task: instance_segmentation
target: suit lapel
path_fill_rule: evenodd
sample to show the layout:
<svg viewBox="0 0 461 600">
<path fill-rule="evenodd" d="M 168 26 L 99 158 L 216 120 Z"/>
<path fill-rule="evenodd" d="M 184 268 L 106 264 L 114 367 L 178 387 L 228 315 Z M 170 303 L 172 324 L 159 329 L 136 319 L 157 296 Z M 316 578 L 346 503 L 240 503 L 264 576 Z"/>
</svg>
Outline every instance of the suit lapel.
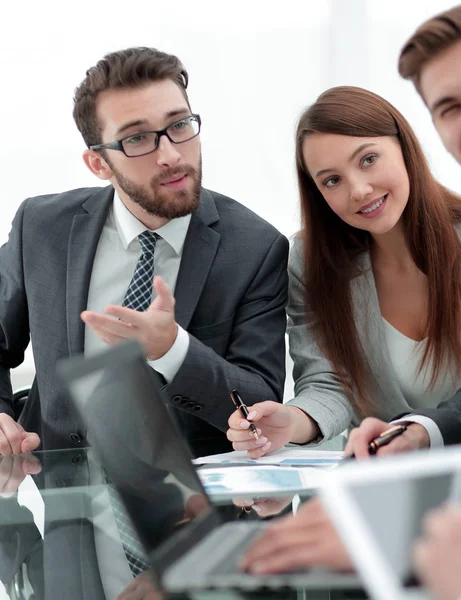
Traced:
<svg viewBox="0 0 461 600">
<path fill-rule="evenodd" d="M 185 329 L 188 327 L 206 281 L 220 242 L 221 235 L 208 226 L 220 219 L 212 195 L 208 190 L 202 189 L 199 208 L 192 216 L 183 249 L 182 257 L 175 290 L 176 307 L 175 314 L 177 323 Z"/>
<path fill-rule="evenodd" d="M 111 185 L 97 191 L 83 203 L 81 213 L 74 216 L 68 244 L 67 265 L 66 302 L 69 356 L 83 351 L 84 343 L 84 324 L 80 317 L 81 312 L 86 309 L 91 275 L 94 259 L 101 232 L 107 217 L 113 198 L 114 191 Z"/>
</svg>

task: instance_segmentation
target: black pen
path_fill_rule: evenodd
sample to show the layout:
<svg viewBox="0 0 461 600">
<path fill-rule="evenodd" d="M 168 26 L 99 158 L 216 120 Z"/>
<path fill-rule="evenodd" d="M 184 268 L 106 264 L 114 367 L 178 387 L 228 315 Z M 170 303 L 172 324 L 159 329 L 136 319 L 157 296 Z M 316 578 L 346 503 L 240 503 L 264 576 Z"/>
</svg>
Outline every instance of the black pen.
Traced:
<svg viewBox="0 0 461 600">
<path fill-rule="evenodd" d="M 370 455 L 375 455 L 380 448 L 390 443 L 394 439 L 405 432 L 408 426 L 404 424 L 399 424 L 385 431 L 376 438 L 369 443 L 368 447 L 368 451 Z M 355 459 L 355 453 L 345 457 L 347 459 Z"/>
<path fill-rule="evenodd" d="M 234 389 L 230 394 L 230 396 L 234 405 L 241 413 L 246 420 L 248 419 L 249 412 L 247 407 L 242 400 L 237 390 Z M 256 426 L 252 423 L 250 423 L 250 430 L 257 441 L 259 439 L 259 435 L 258 435 Z"/>
</svg>

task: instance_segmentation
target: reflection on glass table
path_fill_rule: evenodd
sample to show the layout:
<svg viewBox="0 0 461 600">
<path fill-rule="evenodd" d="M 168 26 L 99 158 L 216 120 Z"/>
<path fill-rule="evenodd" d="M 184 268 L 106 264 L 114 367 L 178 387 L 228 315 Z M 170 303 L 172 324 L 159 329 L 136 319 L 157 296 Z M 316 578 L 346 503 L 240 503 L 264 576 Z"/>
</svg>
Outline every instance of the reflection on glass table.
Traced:
<svg viewBox="0 0 461 600">
<path fill-rule="evenodd" d="M 134 579 L 128 569 L 119 567 L 125 560 L 118 530 L 106 513 L 110 503 L 106 478 L 90 449 L 36 452 L 32 456 L 11 458 L 0 462 L 0 578 L 13 598 L 123 598 L 123 590 L 137 597 L 150 598 L 155 589 L 148 575 Z M 191 481 L 152 468 L 149 474 L 145 471 L 142 478 L 149 478 L 148 497 L 140 498 L 133 494 L 137 509 L 145 518 L 146 526 L 145 535 L 150 541 L 149 551 L 154 557 L 154 580 L 158 580 L 158 570 L 167 565 L 178 551 L 177 538 L 170 548 L 166 542 L 173 532 L 179 537 L 189 527 L 196 526 L 196 535 L 200 535 L 200 519 L 204 524 L 209 508 L 207 499 L 191 486 Z M 275 516 L 292 511 L 292 495 L 274 498 L 230 498 L 213 509 L 222 522 L 236 521 L 246 525 L 269 522 Z M 296 585 L 291 590 L 253 591 L 254 597 L 294 597 Z M 316 589 L 309 588 L 309 598 L 329 598 L 330 588 Z M 197 597 L 198 592 L 178 590 L 177 597 Z M 331 584 L 335 594 L 347 594 L 338 581 Z M 230 587 L 214 591 L 212 597 L 226 597 Z M 207 563 L 215 556 L 215 551 L 202 555 Z M 131 491 L 136 491 L 136 481 L 131 478 Z M 155 556 L 157 544 L 162 545 L 162 552 Z M 353 598 L 349 583 L 349 595 L 336 597 Z M 235 597 L 247 597 L 248 592 Z M 14 489 L 21 483 L 18 494 Z"/>
</svg>

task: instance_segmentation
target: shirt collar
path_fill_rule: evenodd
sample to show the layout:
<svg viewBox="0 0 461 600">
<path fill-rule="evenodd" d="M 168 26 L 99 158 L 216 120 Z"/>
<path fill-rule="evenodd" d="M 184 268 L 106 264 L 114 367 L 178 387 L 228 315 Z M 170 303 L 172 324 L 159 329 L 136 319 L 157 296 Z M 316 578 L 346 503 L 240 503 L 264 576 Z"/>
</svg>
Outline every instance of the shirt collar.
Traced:
<svg viewBox="0 0 461 600">
<path fill-rule="evenodd" d="M 118 195 L 117 191 L 114 192 L 113 211 L 115 224 L 125 251 L 131 243 L 136 238 L 147 229 L 126 207 Z M 190 214 L 183 217 L 174 218 L 164 225 L 154 231 L 171 246 L 177 255 L 181 255 L 191 218 Z"/>
</svg>

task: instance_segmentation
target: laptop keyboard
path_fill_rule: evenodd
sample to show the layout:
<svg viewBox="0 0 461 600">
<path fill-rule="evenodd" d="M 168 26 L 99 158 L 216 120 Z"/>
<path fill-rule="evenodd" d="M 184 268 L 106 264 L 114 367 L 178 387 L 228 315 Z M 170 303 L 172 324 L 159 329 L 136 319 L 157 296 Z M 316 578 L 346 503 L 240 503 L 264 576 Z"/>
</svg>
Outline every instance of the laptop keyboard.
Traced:
<svg viewBox="0 0 461 600">
<path fill-rule="evenodd" d="M 261 531 L 263 524 L 259 523 L 249 524 L 248 522 L 243 524 L 230 523 L 219 528 L 201 544 L 200 551 L 202 556 L 213 557 L 217 559 L 207 561 L 208 565 L 204 569 L 205 573 L 213 573 L 213 575 L 222 575 L 235 573 L 239 572 L 238 563 L 246 550 L 252 543 L 257 533 Z"/>
</svg>

